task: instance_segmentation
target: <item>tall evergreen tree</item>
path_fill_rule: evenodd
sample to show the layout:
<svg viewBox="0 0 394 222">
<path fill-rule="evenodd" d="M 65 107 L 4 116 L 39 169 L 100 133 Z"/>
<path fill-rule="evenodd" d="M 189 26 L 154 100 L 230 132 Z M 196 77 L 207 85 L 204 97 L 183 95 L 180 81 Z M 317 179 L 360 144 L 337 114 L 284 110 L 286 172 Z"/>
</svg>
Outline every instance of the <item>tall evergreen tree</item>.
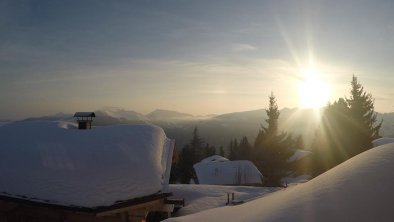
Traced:
<svg viewBox="0 0 394 222">
<path fill-rule="evenodd" d="M 377 123 L 376 113 L 374 111 L 374 101 L 371 94 L 367 94 L 361 84 L 358 82 L 357 77 L 353 76 L 351 83 L 350 99 L 345 99 L 341 98 L 332 104 L 329 104 L 324 110 L 319 128 L 317 130 L 315 139 L 313 143 L 314 153 L 314 159 L 312 173 L 317 175 L 362 152 L 372 147 L 372 140 L 379 138 L 379 132 L 382 122 Z"/>
<path fill-rule="evenodd" d="M 220 145 L 219 151 L 219 155 L 223 157 L 225 157 L 225 152 L 222 145 L 221 147 Z"/>
<path fill-rule="evenodd" d="M 210 156 L 216 155 L 216 148 L 213 146 L 211 146 L 207 143 L 204 149 L 204 154 L 202 158 L 202 159 Z"/>
<path fill-rule="evenodd" d="M 192 138 L 188 144 L 184 146 L 179 155 L 179 161 L 176 167 L 179 178 L 182 183 L 189 183 L 190 179 L 194 178 L 194 172 L 193 165 L 198 162 L 205 158 L 216 154 L 216 148 L 205 143 L 199 135 L 197 127 L 195 127 L 192 134 Z"/>
<path fill-rule="evenodd" d="M 189 180 L 194 177 L 193 165 L 195 162 L 195 155 L 194 151 L 189 144 L 184 146 L 179 155 L 179 161 L 177 165 L 177 169 L 179 174 L 179 178 L 181 183 L 187 184 L 191 181 Z"/>
<path fill-rule="evenodd" d="M 349 99 L 346 99 L 349 109 L 349 117 L 351 121 L 353 130 L 351 137 L 355 142 L 356 149 L 352 155 L 355 155 L 372 147 L 372 140 L 379 138 L 379 131 L 381 127 L 382 123 L 377 124 L 377 114 L 374 110 L 374 100 L 371 94 L 365 92 L 363 86 L 358 82 L 357 77 L 353 75 L 351 83 L 351 95 Z"/>
<path fill-rule="evenodd" d="M 231 160 L 251 160 L 253 156 L 252 151 L 252 147 L 249 142 L 246 136 L 244 136 L 240 142 L 239 145 L 237 139 L 231 140 L 229 147 L 229 157 L 227 157 Z"/>
<path fill-rule="evenodd" d="M 238 146 L 237 153 L 237 159 L 240 160 L 251 160 L 253 156 L 252 151 L 252 147 L 249 142 L 246 136 L 244 136 Z"/>
<path fill-rule="evenodd" d="M 196 126 L 193 131 L 193 135 L 191 140 L 190 140 L 189 144 L 194 153 L 195 158 L 195 162 L 198 162 L 204 158 L 205 158 L 205 148 L 203 139 L 199 136 L 198 129 Z"/>
<path fill-rule="evenodd" d="M 271 185 L 276 186 L 281 185 L 281 178 L 286 175 L 287 171 L 287 160 L 294 152 L 291 146 L 293 142 L 292 137 L 285 132 L 279 133 L 279 122 L 278 124 L 280 113 L 276 102 L 276 98 L 272 92 L 269 98 L 269 106 L 266 112 L 268 117 L 266 120 L 267 126 L 262 126 L 256 138 L 254 150 L 255 150 L 255 157 L 254 161 L 256 165 L 262 173 L 266 178 L 267 185 Z"/>
<path fill-rule="evenodd" d="M 233 139 L 235 140 L 231 140 L 229 146 L 229 152 L 228 159 L 231 160 L 236 160 L 237 158 L 238 143 L 237 139 Z"/>
</svg>

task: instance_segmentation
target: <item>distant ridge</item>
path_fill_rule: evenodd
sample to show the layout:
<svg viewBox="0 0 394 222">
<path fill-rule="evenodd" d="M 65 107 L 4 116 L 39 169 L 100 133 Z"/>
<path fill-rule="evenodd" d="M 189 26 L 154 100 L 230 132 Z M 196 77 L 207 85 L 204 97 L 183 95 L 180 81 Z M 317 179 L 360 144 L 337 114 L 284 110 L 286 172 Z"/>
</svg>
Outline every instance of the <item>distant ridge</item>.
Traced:
<svg viewBox="0 0 394 222">
<path fill-rule="evenodd" d="M 193 115 L 170 110 L 157 109 L 146 115 L 147 118 L 153 121 L 165 121 L 171 119 L 176 119 L 191 118 L 195 117 Z"/>
<path fill-rule="evenodd" d="M 267 117 L 264 109 L 253 110 L 240 112 L 229 113 L 213 116 L 194 116 L 190 114 L 169 110 L 157 109 L 146 115 L 133 111 L 114 108 L 106 108 L 108 109 L 96 110 L 96 118 L 93 125 L 98 126 L 122 124 L 154 124 L 162 127 L 165 131 L 168 137 L 176 140 L 178 147 L 182 147 L 189 142 L 193 131 L 194 127 L 198 127 L 200 135 L 206 142 L 217 147 L 223 146 L 226 149 L 231 139 L 240 139 L 244 136 L 248 136 L 249 142 L 253 143 L 258 131 Z M 280 130 L 284 130 L 292 133 L 295 135 L 303 135 L 304 141 L 307 147 L 310 147 L 315 134 L 315 129 L 319 123 L 316 117 L 317 113 L 311 109 L 284 108 L 280 110 Z M 378 122 L 383 118 L 383 124 L 381 130 L 381 135 L 385 137 L 394 137 L 394 112 L 390 113 L 378 113 Z M 22 121 L 42 120 L 57 121 L 55 120 L 74 121 L 73 114 L 58 113 L 57 115 L 29 118 Z"/>
</svg>

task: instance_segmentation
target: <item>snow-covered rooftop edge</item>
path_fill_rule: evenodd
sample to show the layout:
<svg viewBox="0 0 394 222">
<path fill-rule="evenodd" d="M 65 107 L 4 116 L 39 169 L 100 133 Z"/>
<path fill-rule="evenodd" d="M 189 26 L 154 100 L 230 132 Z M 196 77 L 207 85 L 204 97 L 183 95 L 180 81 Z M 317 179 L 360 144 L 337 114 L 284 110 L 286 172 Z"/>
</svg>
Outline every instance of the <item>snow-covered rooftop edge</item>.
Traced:
<svg viewBox="0 0 394 222">
<path fill-rule="evenodd" d="M 30 122 L 17 122 L 0 126 L 0 195 L 38 202 L 43 202 L 57 205 L 93 208 L 112 205 L 119 202 L 167 192 L 170 172 L 174 141 L 166 137 L 163 129 L 152 125 L 118 125 L 103 127 L 96 127 L 91 130 L 77 130 L 74 123 L 43 121 L 34 121 Z"/>
</svg>

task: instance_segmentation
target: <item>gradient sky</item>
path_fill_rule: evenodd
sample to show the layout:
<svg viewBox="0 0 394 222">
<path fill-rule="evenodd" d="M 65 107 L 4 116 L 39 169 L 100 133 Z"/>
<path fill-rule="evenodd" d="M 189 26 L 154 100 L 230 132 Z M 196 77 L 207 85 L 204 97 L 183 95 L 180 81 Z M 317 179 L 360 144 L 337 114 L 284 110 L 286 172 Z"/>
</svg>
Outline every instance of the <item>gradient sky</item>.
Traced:
<svg viewBox="0 0 394 222">
<path fill-rule="evenodd" d="M 369 1 L 363 0 L 341 1 L 260 1 L 169 0 L 123 1 L 72 1 L 42 0 L 8 1 L 0 0 L 0 118 L 19 118 L 44 115 L 62 112 L 89 111 L 111 106 L 147 113 L 157 108 L 174 110 L 200 115 L 266 108 L 271 90 L 275 93 L 280 107 L 298 107 L 297 82 L 303 79 L 302 71 L 313 62 L 323 81 L 330 85 L 332 92 L 331 101 L 349 95 L 351 76 L 355 74 L 368 92 L 375 98 L 375 110 L 382 112 L 394 112 L 394 1 Z"/>
</svg>

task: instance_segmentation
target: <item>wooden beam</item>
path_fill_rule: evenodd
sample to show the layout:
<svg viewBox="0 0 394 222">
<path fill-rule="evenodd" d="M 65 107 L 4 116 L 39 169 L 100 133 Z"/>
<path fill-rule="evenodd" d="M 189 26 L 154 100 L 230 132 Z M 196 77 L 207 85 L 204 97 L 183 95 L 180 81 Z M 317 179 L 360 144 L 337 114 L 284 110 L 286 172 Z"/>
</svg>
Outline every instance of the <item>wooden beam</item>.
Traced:
<svg viewBox="0 0 394 222">
<path fill-rule="evenodd" d="M 141 209 L 148 209 L 148 211 L 153 208 L 157 208 L 161 207 L 164 203 L 163 199 L 158 199 L 160 200 L 155 200 L 139 204 L 131 206 L 115 209 L 101 212 L 96 214 L 96 216 L 100 217 L 103 216 L 107 216 L 119 213 L 137 211 Z"/>
</svg>

